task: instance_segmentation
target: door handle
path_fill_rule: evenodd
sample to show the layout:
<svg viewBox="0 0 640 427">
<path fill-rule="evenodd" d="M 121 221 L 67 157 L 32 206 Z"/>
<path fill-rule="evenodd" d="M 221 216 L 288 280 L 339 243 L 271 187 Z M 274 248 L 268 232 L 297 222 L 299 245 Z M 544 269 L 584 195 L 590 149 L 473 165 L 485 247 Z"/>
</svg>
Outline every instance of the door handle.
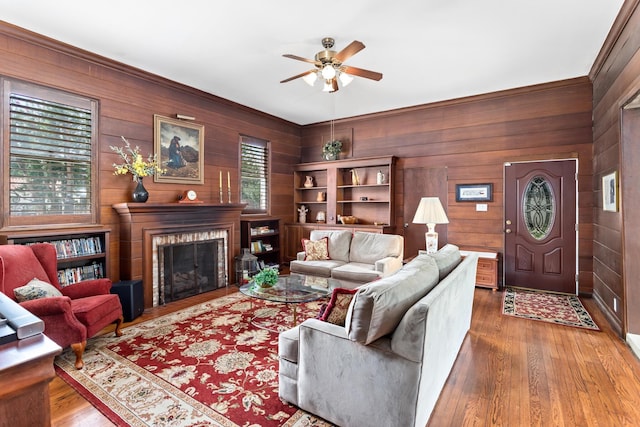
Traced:
<svg viewBox="0 0 640 427">
<path fill-rule="evenodd" d="M 506 229 L 505 232 L 506 233 L 508 234 L 512 232 L 512 230 L 510 229 Z"/>
</svg>

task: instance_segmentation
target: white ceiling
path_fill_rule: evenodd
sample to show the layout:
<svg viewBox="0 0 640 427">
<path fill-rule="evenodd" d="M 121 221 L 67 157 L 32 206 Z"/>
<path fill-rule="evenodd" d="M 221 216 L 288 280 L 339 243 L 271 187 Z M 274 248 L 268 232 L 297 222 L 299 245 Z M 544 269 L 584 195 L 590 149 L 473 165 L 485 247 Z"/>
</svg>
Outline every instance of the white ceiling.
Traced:
<svg viewBox="0 0 640 427">
<path fill-rule="evenodd" d="M 167 0 L 0 0 L 0 19 L 58 40 L 293 122 L 301 125 L 587 75 L 623 2 L 619 0 L 354 0 L 330 3 L 289 0 L 185 0 L 178 2 Z M 345 64 L 384 73 L 380 82 L 357 78 L 348 87 L 331 94 L 322 92 L 320 84 L 311 89 L 301 78 L 281 85 L 281 80 L 311 69 L 312 65 L 281 57 L 288 53 L 312 59 L 322 48 L 320 41 L 325 35 L 336 39 L 334 50 L 339 51 L 355 39 L 367 46 Z"/>
</svg>

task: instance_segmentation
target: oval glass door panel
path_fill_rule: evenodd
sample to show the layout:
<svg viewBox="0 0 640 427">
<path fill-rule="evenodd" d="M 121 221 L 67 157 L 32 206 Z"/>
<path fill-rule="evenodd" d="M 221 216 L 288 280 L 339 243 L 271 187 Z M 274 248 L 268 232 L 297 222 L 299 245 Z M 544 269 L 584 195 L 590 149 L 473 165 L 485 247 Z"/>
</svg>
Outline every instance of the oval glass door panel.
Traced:
<svg viewBox="0 0 640 427">
<path fill-rule="evenodd" d="M 522 210 L 524 223 L 531 237 L 537 240 L 543 240 L 548 236 L 552 229 L 555 221 L 556 209 L 555 199 L 551 185 L 543 176 L 535 176 L 530 180 L 525 189 L 522 198 Z"/>
</svg>

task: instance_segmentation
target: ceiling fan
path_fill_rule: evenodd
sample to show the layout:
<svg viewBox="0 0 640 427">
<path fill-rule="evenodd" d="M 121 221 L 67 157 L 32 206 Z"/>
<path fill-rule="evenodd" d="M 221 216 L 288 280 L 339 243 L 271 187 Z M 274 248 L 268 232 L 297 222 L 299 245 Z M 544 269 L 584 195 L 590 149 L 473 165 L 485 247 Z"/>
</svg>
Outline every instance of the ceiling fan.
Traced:
<svg viewBox="0 0 640 427">
<path fill-rule="evenodd" d="M 344 64 L 345 61 L 366 47 L 361 41 L 354 41 L 338 53 L 332 49 L 336 40 L 330 37 L 326 37 L 322 39 L 322 45 L 325 49 L 315 54 L 315 60 L 313 60 L 290 54 L 283 54 L 284 57 L 301 61 L 313 64 L 316 68 L 281 81 L 282 84 L 296 79 L 301 78 L 312 87 L 317 79 L 324 80 L 323 92 L 336 92 L 339 88 L 338 79 L 343 87 L 347 85 L 353 80 L 353 76 L 358 76 L 378 81 L 382 79 L 382 74 L 377 72 L 349 66 Z"/>
</svg>

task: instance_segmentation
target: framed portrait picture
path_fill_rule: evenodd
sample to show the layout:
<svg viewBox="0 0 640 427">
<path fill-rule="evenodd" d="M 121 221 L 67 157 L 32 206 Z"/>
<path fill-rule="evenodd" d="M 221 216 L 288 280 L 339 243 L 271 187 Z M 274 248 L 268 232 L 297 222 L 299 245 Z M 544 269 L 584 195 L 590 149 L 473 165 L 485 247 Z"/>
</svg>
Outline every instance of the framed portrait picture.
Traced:
<svg viewBox="0 0 640 427">
<path fill-rule="evenodd" d="M 618 212 L 618 193 L 617 170 L 611 173 L 602 177 L 603 210 L 605 211 Z"/>
<path fill-rule="evenodd" d="M 166 172 L 162 175 L 156 174 L 153 182 L 204 184 L 204 125 L 166 117 L 154 114 L 154 144 L 156 156 L 160 165 Z"/>
<path fill-rule="evenodd" d="M 485 184 L 456 184 L 456 202 L 463 202 L 492 201 L 492 191 L 493 183 L 487 183 Z"/>
</svg>

